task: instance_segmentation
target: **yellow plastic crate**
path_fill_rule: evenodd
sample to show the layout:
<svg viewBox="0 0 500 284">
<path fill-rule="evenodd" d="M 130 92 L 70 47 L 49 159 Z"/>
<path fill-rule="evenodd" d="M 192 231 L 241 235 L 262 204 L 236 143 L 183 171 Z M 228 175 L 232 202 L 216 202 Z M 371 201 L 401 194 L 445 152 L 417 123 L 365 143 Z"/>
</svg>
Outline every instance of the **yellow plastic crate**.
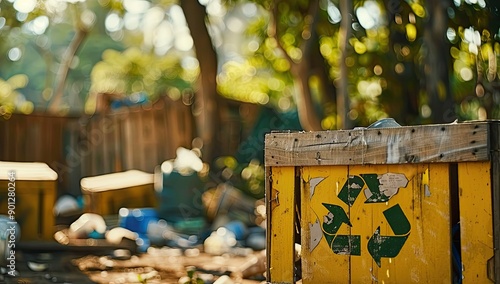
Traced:
<svg viewBox="0 0 500 284">
<path fill-rule="evenodd" d="M 500 203 L 500 123 L 495 121 L 388 128 L 266 134 L 265 141 L 266 189 L 268 221 L 267 280 L 271 283 L 294 283 L 298 278 L 304 283 L 452 283 L 459 278 L 464 283 L 500 283 Z M 294 248 L 297 243 L 301 245 L 301 270 L 296 270 Z"/>
<path fill-rule="evenodd" d="M 0 161 L 0 214 L 8 215 L 9 204 L 15 206 L 14 213 L 16 220 L 20 225 L 22 241 L 52 241 L 55 229 L 55 219 L 53 213 L 53 209 L 57 195 L 57 173 L 44 163 L 20 162 L 10 162 Z M 15 200 L 9 199 L 9 192 L 15 192 Z M 16 172 L 12 183 L 9 174 L 12 171 Z"/>
<path fill-rule="evenodd" d="M 127 171 L 83 178 L 80 183 L 86 206 L 86 211 L 99 214 L 104 216 L 109 215 L 118 214 L 120 208 L 124 207 L 129 208 L 156 207 L 157 203 L 157 199 L 153 184 L 153 174 L 151 174 L 137 170 L 131 170 Z"/>
</svg>

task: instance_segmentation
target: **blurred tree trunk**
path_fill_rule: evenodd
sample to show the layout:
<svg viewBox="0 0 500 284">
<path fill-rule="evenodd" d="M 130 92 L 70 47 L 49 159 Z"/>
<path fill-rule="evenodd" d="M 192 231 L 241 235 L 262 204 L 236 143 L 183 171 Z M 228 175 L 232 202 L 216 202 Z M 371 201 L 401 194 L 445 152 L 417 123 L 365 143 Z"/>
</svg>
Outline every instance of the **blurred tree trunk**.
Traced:
<svg viewBox="0 0 500 284">
<path fill-rule="evenodd" d="M 418 75 L 419 65 L 413 58 L 417 55 L 420 48 L 420 42 L 410 42 L 407 37 L 405 27 L 407 23 L 403 19 L 407 21 L 409 13 L 413 13 L 412 9 L 407 2 L 390 0 L 384 0 L 385 7 L 387 12 L 387 21 L 390 32 L 389 41 L 389 45 L 392 51 L 379 61 L 384 68 L 384 72 L 391 82 L 406 82 L 403 84 L 392 84 L 388 91 L 391 97 L 386 99 L 385 106 L 388 114 L 398 122 L 403 125 L 409 125 L 419 120 L 419 97 L 421 84 Z M 412 55 L 409 59 L 398 60 L 398 53 L 400 55 L 400 50 L 402 46 L 408 47 Z M 404 71 L 398 74 L 394 69 L 394 65 L 399 62 L 404 65 Z M 399 16 L 399 22 L 395 19 Z"/>
<path fill-rule="evenodd" d="M 340 0 L 340 11 L 342 16 L 340 29 L 338 38 L 339 42 L 339 46 L 341 54 L 340 59 L 340 70 L 341 74 L 338 82 L 337 93 L 337 124 L 340 129 L 350 129 L 354 127 L 354 122 L 349 118 L 350 104 L 350 100 L 348 90 L 349 80 L 348 75 L 349 71 L 346 62 L 347 57 L 349 56 L 350 50 L 349 38 L 352 30 L 353 4 L 352 0 Z"/>
<path fill-rule="evenodd" d="M 217 130 L 221 128 L 219 127 L 218 106 L 218 97 L 216 87 L 217 65 L 217 56 L 210 37 L 206 23 L 207 15 L 205 7 L 196 0 L 184 0 L 180 2 L 186 18 L 187 24 L 190 30 L 194 43 L 196 56 L 200 65 L 200 87 L 196 94 L 193 110 L 197 125 L 196 125 L 198 136 L 203 140 L 203 147 L 202 151 L 204 160 L 209 162 L 214 158 L 217 135 Z"/>
<path fill-rule="evenodd" d="M 428 12 L 426 25 L 424 32 L 424 43 L 425 57 L 424 72 L 426 85 L 426 89 L 429 100 L 430 107 L 432 111 L 431 118 L 433 123 L 440 123 L 455 121 L 456 115 L 453 106 L 453 100 L 450 88 L 449 76 L 450 64 L 450 58 L 449 45 L 446 37 L 447 23 L 448 19 L 446 9 L 452 5 L 451 1 L 444 0 L 440 1 L 433 1 L 427 0 L 425 5 Z"/>
<path fill-rule="evenodd" d="M 310 65 L 308 60 L 301 60 L 300 63 L 292 65 L 291 72 L 294 79 L 294 84 L 297 90 L 297 94 L 296 101 L 299 118 L 302 128 L 307 131 L 317 131 L 322 130 L 320 119 L 316 110 L 313 102 L 311 90 L 309 84 L 309 75 Z"/>
<path fill-rule="evenodd" d="M 332 113 L 336 113 L 335 109 L 333 108 L 336 104 L 337 91 L 328 71 L 328 67 L 322 54 L 321 54 L 318 34 L 314 32 L 313 47 L 310 56 L 310 65 L 311 75 L 317 76 L 320 81 L 320 85 L 319 85 L 321 97 L 321 101 L 320 102 L 323 106 L 323 111 L 327 114 Z"/>
<path fill-rule="evenodd" d="M 292 59 L 281 44 L 279 37 L 281 31 L 278 31 L 279 5 L 281 1 L 275 1 L 273 4 L 272 14 L 269 26 L 269 36 L 275 38 L 279 48 L 282 49 L 283 53 L 291 66 L 290 71 L 292 75 L 296 89 L 296 102 L 299 120 L 303 129 L 307 131 L 322 130 L 320 118 L 315 109 L 309 84 L 310 66 L 309 60 L 311 57 L 312 42 L 314 38 L 313 34 L 315 31 L 319 8 L 319 0 L 313 0 L 309 2 L 308 12 L 303 18 L 310 21 L 307 26 L 307 30 L 302 33 L 310 36 L 303 39 L 300 49 L 302 53 L 302 58 L 298 61 Z"/>
</svg>

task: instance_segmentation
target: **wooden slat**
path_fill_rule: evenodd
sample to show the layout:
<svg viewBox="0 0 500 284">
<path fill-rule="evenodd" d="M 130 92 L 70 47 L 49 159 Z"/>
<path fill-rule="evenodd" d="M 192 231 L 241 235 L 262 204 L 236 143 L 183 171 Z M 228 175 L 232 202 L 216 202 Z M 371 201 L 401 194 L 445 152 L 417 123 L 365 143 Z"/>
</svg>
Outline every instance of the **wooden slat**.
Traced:
<svg viewBox="0 0 500 284">
<path fill-rule="evenodd" d="M 132 127 L 132 122 L 128 115 L 122 122 L 123 125 L 122 140 L 125 145 L 124 144 L 125 158 L 124 169 L 131 169 L 133 164 L 134 164 L 133 151 L 133 144 L 128 140 L 128 137 L 132 137 L 133 128 Z"/>
<path fill-rule="evenodd" d="M 145 159 L 144 166 L 142 169 L 143 171 L 152 172 L 154 171 L 154 167 L 158 164 L 157 160 L 158 158 L 158 154 L 156 150 L 157 148 L 157 136 L 155 131 L 154 122 L 154 115 L 153 111 L 150 106 L 147 111 L 144 112 L 143 117 L 143 132 L 145 137 L 144 142 L 143 155 Z"/>
<path fill-rule="evenodd" d="M 416 261 L 408 261 L 401 271 L 399 271 L 399 275 L 403 276 L 406 267 L 410 273 L 406 277 L 411 278 L 413 283 L 452 283 L 451 242 L 450 191 L 449 164 L 444 163 L 424 165 L 428 172 L 428 187 L 426 173 L 418 177 L 422 179 L 415 181 L 418 188 L 414 188 L 418 193 L 414 191 L 415 196 L 420 196 L 420 204 L 416 203 L 412 206 L 422 206 L 413 210 L 421 210 L 421 217 L 418 221 L 415 216 L 416 226 L 412 226 L 412 234 L 418 235 L 419 241 L 407 244 L 405 255 L 410 259 L 413 257 Z M 394 283 L 406 283 L 404 281 Z"/>
<path fill-rule="evenodd" d="M 306 132 L 284 133 L 271 133 L 266 135 L 265 142 L 265 162 L 267 166 L 288 166 L 333 165 L 384 164 L 446 162 L 485 161 L 489 159 L 488 144 L 488 122 L 475 122 L 473 123 L 443 124 L 420 126 L 410 126 L 394 128 L 344 130 L 339 131 Z"/>
<path fill-rule="evenodd" d="M 138 137 L 135 137 L 134 154 L 136 158 L 137 168 L 138 169 L 143 169 L 144 167 L 144 163 L 145 161 L 143 152 L 144 150 L 144 142 L 145 138 L 143 132 L 144 123 L 143 122 L 142 115 L 136 112 L 130 112 L 134 114 L 135 126 L 135 133 L 139 135 Z"/>
<path fill-rule="evenodd" d="M 270 182 L 268 186 L 268 226 L 270 234 L 268 234 L 268 278 L 273 283 L 294 283 L 294 237 L 295 183 L 295 167 L 283 167 L 281 168 L 275 168 L 268 173 Z"/>
<path fill-rule="evenodd" d="M 10 143 L 9 142 L 10 139 L 9 134 L 10 133 L 9 128 L 10 124 L 6 123 L 5 119 L 1 117 L 0 118 L 0 134 L 2 138 L 1 140 L 0 138 L 0 155 L 5 159 L 7 158 L 8 148 Z"/>
<path fill-rule="evenodd" d="M 325 283 L 350 283 L 350 269 L 351 257 L 347 255 L 334 254 L 331 248 L 323 235 L 321 227 L 324 221 L 324 216 L 328 214 L 328 210 L 321 203 L 337 204 L 342 207 L 345 212 L 349 212 L 348 206 L 338 200 L 337 196 L 339 189 L 347 179 L 348 175 L 348 166 L 336 166 L 324 167 L 314 166 L 302 168 L 301 177 L 304 185 L 301 191 L 301 224 L 302 232 L 301 236 L 302 252 L 301 258 L 302 266 L 302 281 L 304 284 Z M 338 234 L 343 235 L 350 235 L 350 228 L 345 224 L 339 228 Z"/>
<path fill-rule="evenodd" d="M 169 113 L 171 112 L 171 108 L 169 104 L 167 104 L 166 103 L 164 112 L 162 118 L 162 124 L 164 127 L 164 136 L 161 138 L 165 141 L 169 141 L 169 142 L 173 140 L 173 137 L 168 137 L 168 133 L 172 133 L 173 125 L 170 121 L 169 118 Z M 167 155 L 165 156 L 169 158 L 164 160 L 166 160 L 175 158 L 175 151 L 174 151 L 169 147 L 165 150 Z"/>
<path fill-rule="evenodd" d="M 469 163 L 458 163 L 459 194 L 460 218 L 461 244 L 461 253 L 463 273 L 463 283 L 488 283 L 487 266 L 488 262 L 494 255 L 493 235 L 492 202 L 492 194 L 490 178 L 490 162 L 471 162 Z"/>
<path fill-rule="evenodd" d="M 491 160 L 491 183 L 492 189 L 493 213 L 492 217 L 493 221 L 493 244 L 496 249 L 494 255 L 492 271 L 494 275 L 492 277 L 495 283 L 500 283 L 500 253 L 498 249 L 500 246 L 500 123 L 490 123 L 490 133 L 491 151 L 492 155 Z"/>
<path fill-rule="evenodd" d="M 101 151 L 102 163 L 103 167 L 102 172 L 106 173 L 110 173 L 112 172 L 112 168 L 111 163 L 112 162 L 111 153 L 113 152 L 111 147 L 115 144 L 112 143 L 113 134 L 112 130 L 108 132 L 104 132 L 104 137 L 102 145 L 102 153 Z M 107 119 L 111 119 L 113 125 L 116 125 L 113 123 L 115 123 L 112 117 L 102 117 L 100 128 L 102 129 L 104 124 Z"/>
<path fill-rule="evenodd" d="M 91 175 L 95 175 L 99 173 L 103 173 L 102 164 L 103 164 L 102 159 L 102 143 L 103 145 L 105 138 L 106 140 L 105 134 L 104 132 L 100 132 L 102 136 L 100 143 L 96 143 L 94 146 L 94 151 L 91 156 L 92 156 L 92 168 L 91 166 L 92 171 L 88 174 Z M 90 128 L 90 131 L 95 131 L 99 132 L 99 125 L 102 119 L 102 115 L 97 115 L 99 116 L 94 116 L 91 120 L 89 124 Z"/>
<path fill-rule="evenodd" d="M 20 121 L 20 124 L 16 130 L 15 141 L 14 150 L 15 148 L 15 153 L 14 157 L 22 157 L 21 161 L 27 161 L 26 156 L 26 151 L 22 150 L 27 148 L 25 143 L 29 140 L 25 138 L 27 133 L 29 132 L 24 129 L 29 129 L 26 117 L 22 117 L 24 118 Z M 36 120 L 34 123 L 35 123 L 36 126 Z"/>
<path fill-rule="evenodd" d="M 155 115 L 156 110 L 152 108 L 148 112 L 148 119 L 147 123 L 151 136 L 150 141 L 148 146 L 149 150 L 147 151 L 148 157 L 148 161 L 150 161 L 145 169 L 148 172 L 153 172 L 155 167 L 159 164 L 159 150 L 160 142 L 158 138 L 158 132 L 156 124 Z"/>
<path fill-rule="evenodd" d="M 123 167 L 122 154 L 121 156 L 122 151 L 121 147 L 122 143 L 121 134 L 121 116 L 117 115 L 114 121 L 115 125 L 114 132 L 113 141 L 114 139 L 114 154 L 113 152 L 114 160 L 114 172 L 119 172 L 123 171 Z"/>
<path fill-rule="evenodd" d="M 182 127 L 181 125 L 184 119 L 183 115 L 179 117 L 177 112 L 177 108 L 171 106 L 169 111 L 167 115 L 167 119 L 169 123 L 170 127 L 170 131 L 174 132 L 175 133 L 181 133 L 182 131 Z M 170 138 L 173 143 L 174 144 L 180 146 L 182 145 L 182 138 L 179 136 L 174 136 Z M 175 148 L 173 152 L 174 154 L 174 158 L 175 156 Z"/>
<path fill-rule="evenodd" d="M 155 114 L 154 118 L 155 130 L 157 133 L 157 138 L 158 164 L 161 164 L 162 162 L 171 158 L 168 155 L 169 150 L 168 149 L 167 136 L 168 138 L 167 132 L 168 134 L 166 127 L 168 126 L 164 123 L 165 111 L 166 111 L 164 105 L 162 101 L 155 104 Z"/>
</svg>

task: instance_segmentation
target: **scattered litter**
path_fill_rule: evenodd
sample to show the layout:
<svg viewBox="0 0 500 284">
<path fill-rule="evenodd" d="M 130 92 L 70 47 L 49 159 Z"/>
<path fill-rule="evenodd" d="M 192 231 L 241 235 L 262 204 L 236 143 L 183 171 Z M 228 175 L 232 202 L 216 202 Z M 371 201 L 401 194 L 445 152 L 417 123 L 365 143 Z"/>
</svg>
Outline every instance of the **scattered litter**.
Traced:
<svg viewBox="0 0 500 284">
<path fill-rule="evenodd" d="M 216 284 L 232 284 L 236 283 L 229 277 L 230 276 L 224 275 L 220 277 L 213 283 Z"/>
<path fill-rule="evenodd" d="M 263 275 L 266 270 L 266 255 L 265 251 L 262 251 L 257 254 L 250 257 L 248 259 L 244 264 L 237 268 L 237 270 L 233 272 L 233 276 L 240 279 L 253 277 L 259 275 Z"/>
<path fill-rule="evenodd" d="M 27 264 L 30 270 L 37 272 L 41 272 L 47 270 L 49 266 L 47 263 L 40 263 L 32 261 L 28 261 Z"/>
<path fill-rule="evenodd" d="M 106 240 L 112 244 L 118 244 L 125 238 L 136 241 L 135 240 L 137 239 L 137 234 L 127 229 L 120 227 L 116 227 L 106 232 L 105 236 Z"/>
<path fill-rule="evenodd" d="M 221 255 L 230 251 L 230 249 L 236 245 L 236 239 L 234 233 L 228 230 L 224 227 L 220 227 L 220 228 L 213 232 L 211 234 L 204 242 L 204 248 L 205 252 L 214 255 Z"/>
<path fill-rule="evenodd" d="M 84 206 L 83 205 L 83 201 L 82 197 L 76 198 L 70 195 L 61 195 L 63 196 L 59 197 L 54 206 L 53 211 L 54 216 L 59 217 L 57 216 L 62 216 L 62 217 L 74 215 L 82 212 Z"/>
<path fill-rule="evenodd" d="M 101 236 L 104 236 L 107 227 L 103 217 L 97 214 L 91 213 L 84 213 L 74 222 L 70 225 L 69 230 L 69 236 L 73 238 L 87 238 L 90 234 L 94 232 Z"/>
<path fill-rule="evenodd" d="M 112 258 L 118 260 L 127 260 L 131 258 L 131 254 L 130 250 L 124 249 L 117 249 L 113 251 Z"/>
<path fill-rule="evenodd" d="M 188 257 L 198 257 L 200 254 L 200 250 L 197 248 L 193 248 L 191 249 L 186 249 L 184 253 L 185 256 Z"/>
</svg>

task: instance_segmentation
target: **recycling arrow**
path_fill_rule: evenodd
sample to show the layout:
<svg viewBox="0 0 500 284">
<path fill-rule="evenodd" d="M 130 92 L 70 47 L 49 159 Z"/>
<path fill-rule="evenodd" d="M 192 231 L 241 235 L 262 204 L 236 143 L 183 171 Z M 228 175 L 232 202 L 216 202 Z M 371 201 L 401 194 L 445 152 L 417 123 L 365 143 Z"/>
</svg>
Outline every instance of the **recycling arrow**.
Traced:
<svg viewBox="0 0 500 284">
<path fill-rule="evenodd" d="M 365 192 L 367 199 L 364 203 L 382 203 L 386 202 L 393 196 L 397 193 L 399 188 L 406 187 L 408 183 L 408 180 L 403 174 L 387 173 L 382 175 L 372 174 L 361 174 L 361 176 L 364 180 L 368 188 Z"/>
<path fill-rule="evenodd" d="M 355 175 L 349 176 L 338 195 L 339 199 L 349 206 L 352 206 L 365 185 L 366 183 L 365 195 L 367 199 L 366 199 L 365 203 L 382 203 L 386 202 L 394 195 L 395 195 L 400 187 L 406 187 L 408 182 L 407 178 L 402 174 L 387 173 L 382 175 L 374 174 L 362 174 L 359 176 Z"/>
<path fill-rule="evenodd" d="M 377 174 L 361 174 L 361 175 L 365 181 L 370 192 L 371 192 L 371 196 L 369 196 L 365 202 L 366 203 L 381 203 L 386 202 L 390 199 L 389 198 L 380 192 L 380 185 Z"/>
<path fill-rule="evenodd" d="M 410 223 L 404 214 L 399 204 L 396 204 L 383 212 L 384 215 L 390 227 L 396 236 L 384 236 L 380 235 L 380 225 L 375 231 L 368 243 L 368 251 L 379 267 L 381 267 L 381 257 L 393 257 L 397 256 L 405 243 L 409 235 L 411 227 Z"/>
<path fill-rule="evenodd" d="M 324 206 L 329 210 L 328 214 L 324 216 L 323 228 L 323 232 L 326 240 L 333 252 L 337 254 L 361 255 L 361 236 L 357 235 L 337 235 L 338 230 L 343 223 L 352 226 L 347 215 L 341 206 L 331 204 L 323 203 Z"/>
<path fill-rule="evenodd" d="M 365 183 L 361 177 L 357 176 L 349 176 L 347 181 L 346 181 L 338 195 L 339 199 L 343 201 L 346 205 L 352 206 L 362 189 L 365 184 Z"/>
<path fill-rule="evenodd" d="M 345 223 L 350 226 L 352 226 L 348 217 L 343 208 L 338 205 L 330 204 L 323 203 L 324 206 L 331 212 L 324 216 L 323 228 L 325 232 L 326 232 L 332 235 L 335 235 L 342 224 Z"/>
<path fill-rule="evenodd" d="M 406 187 L 409 181 L 404 174 L 398 173 L 386 173 L 381 175 L 375 174 L 370 174 L 350 175 L 337 196 L 337 197 L 349 207 L 352 207 L 362 190 L 366 198 L 365 204 L 376 203 L 385 203 L 396 194 L 400 188 Z M 368 250 L 370 254 L 380 268 L 382 257 L 393 257 L 397 256 L 408 238 L 411 229 L 411 225 L 398 204 L 382 212 L 395 235 L 391 236 L 380 235 L 380 225 L 368 241 Z M 349 217 L 342 207 L 334 204 L 321 203 L 328 210 L 327 214 L 323 216 L 322 231 L 325 238 L 331 250 L 336 254 L 355 255 L 361 255 L 361 235 L 341 235 L 337 234 L 341 226 L 345 224 L 352 227 Z"/>
</svg>

